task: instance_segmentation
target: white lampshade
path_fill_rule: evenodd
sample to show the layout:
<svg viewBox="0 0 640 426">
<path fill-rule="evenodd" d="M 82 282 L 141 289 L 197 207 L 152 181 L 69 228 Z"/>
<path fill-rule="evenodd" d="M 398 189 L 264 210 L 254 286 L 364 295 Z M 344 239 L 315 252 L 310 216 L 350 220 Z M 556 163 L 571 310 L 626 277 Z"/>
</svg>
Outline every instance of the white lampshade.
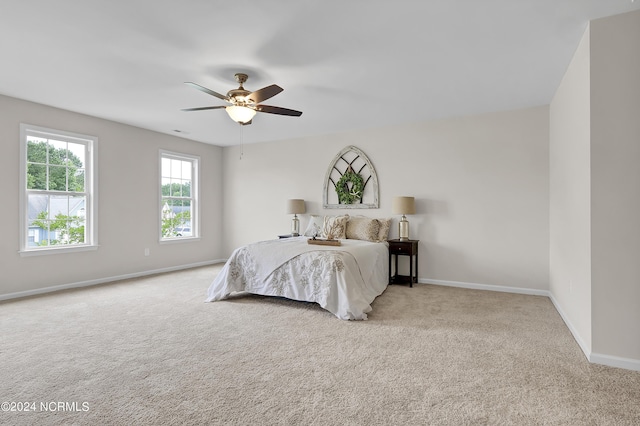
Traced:
<svg viewBox="0 0 640 426">
<path fill-rule="evenodd" d="M 415 209 L 415 198 L 407 196 L 398 196 L 393 198 L 392 210 L 393 214 L 399 214 L 404 215 L 411 214 L 415 214 L 416 210 Z"/>
<path fill-rule="evenodd" d="M 287 213 L 290 214 L 301 214 L 305 213 L 306 209 L 305 208 L 305 203 L 303 199 L 291 199 L 287 201 Z"/>
<path fill-rule="evenodd" d="M 250 122 L 255 115 L 256 111 L 250 108 L 242 106 L 232 105 L 234 106 L 229 106 L 225 108 L 226 111 L 231 118 L 236 122 L 243 124 Z"/>
</svg>

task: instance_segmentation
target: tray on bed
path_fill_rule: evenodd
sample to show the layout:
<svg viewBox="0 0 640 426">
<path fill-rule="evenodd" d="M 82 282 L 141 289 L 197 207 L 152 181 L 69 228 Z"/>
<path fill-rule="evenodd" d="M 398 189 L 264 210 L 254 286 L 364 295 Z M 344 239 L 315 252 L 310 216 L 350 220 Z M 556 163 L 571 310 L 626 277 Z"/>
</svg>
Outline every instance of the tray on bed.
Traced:
<svg viewBox="0 0 640 426">
<path fill-rule="evenodd" d="M 307 244 L 322 245 L 337 246 L 341 246 L 341 244 L 340 240 L 334 240 L 336 239 L 331 240 L 325 239 L 313 239 L 311 238 L 307 240 Z"/>
</svg>

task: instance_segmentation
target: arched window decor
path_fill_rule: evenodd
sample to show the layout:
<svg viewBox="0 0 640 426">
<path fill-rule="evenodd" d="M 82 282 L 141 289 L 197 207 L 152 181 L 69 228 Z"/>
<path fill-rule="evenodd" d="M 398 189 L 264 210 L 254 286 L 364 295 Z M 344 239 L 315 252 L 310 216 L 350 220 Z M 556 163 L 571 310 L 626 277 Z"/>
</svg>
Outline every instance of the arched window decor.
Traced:
<svg viewBox="0 0 640 426">
<path fill-rule="evenodd" d="M 371 162 L 364 152 L 354 146 L 347 146 L 336 156 L 330 165 L 325 176 L 323 196 L 323 207 L 327 209 L 340 208 L 379 208 L 379 195 L 377 174 Z"/>
</svg>

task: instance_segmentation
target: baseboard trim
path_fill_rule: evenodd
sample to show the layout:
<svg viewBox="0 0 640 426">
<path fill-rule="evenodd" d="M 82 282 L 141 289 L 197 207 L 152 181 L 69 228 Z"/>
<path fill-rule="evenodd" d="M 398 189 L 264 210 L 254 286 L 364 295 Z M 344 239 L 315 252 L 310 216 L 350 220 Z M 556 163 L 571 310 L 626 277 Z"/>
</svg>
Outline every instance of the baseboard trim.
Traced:
<svg viewBox="0 0 640 426">
<path fill-rule="evenodd" d="M 420 283 L 444 286 L 491 291 L 521 294 L 543 296 L 548 296 L 550 295 L 549 291 L 545 290 L 534 289 L 502 286 L 483 284 L 463 282 L 429 279 L 423 279 L 421 278 L 417 280 Z"/>
<path fill-rule="evenodd" d="M 569 319 L 569 318 L 560 306 L 554 296 L 550 292 L 549 297 L 556 310 L 571 333 L 574 339 L 589 362 L 591 362 L 591 351 Z"/>
<path fill-rule="evenodd" d="M 215 259 L 217 260 L 206 261 L 157 269 L 138 272 L 134 273 L 102 278 L 42 288 L 0 295 L 0 301 L 21 298 L 64 290 L 91 286 L 128 279 L 141 277 L 151 275 L 170 272 L 221 263 L 225 263 L 225 259 Z"/>
<path fill-rule="evenodd" d="M 631 359 L 608 355 L 595 353 L 592 352 L 589 358 L 590 362 L 607 366 L 625 369 L 635 371 L 640 371 L 640 360 Z"/>
</svg>

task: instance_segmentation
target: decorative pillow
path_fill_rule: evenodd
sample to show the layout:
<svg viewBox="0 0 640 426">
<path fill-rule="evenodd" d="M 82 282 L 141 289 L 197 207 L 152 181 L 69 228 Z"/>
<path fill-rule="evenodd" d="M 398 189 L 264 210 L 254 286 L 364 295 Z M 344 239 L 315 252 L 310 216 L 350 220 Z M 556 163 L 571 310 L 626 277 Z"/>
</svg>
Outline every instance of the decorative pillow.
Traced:
<svg viewBox="0 0 640 426">
<path fill-rule="evenodd" d="M 382 242 L 387 241 L 391 223 L 391 218 L 388 218 L 384 219 L 377 219 L 379 223 L 379 228 L 378 237 L 377 241 Z"/>
<path fill-rule="evenodd" d="M 377 242 L 379 237 L 380 222 L 376 219 L 369 218 L 364 216 L 353 216 L 348 219 L 346 226 L 346 238 Z"/>
<path fill-rule="evenodd" d="M 335 239 L 342 239 L 346 238 L 346 225 L 349 215 L 344 215 L 340 216 L 325 216 L 323 225 L 322 234 L 322 238 L 327 238 L 331 237 Z"/>
<path fill-rule="evenodd" d="M 305 231 L 303 235 L 308 237 L 321 236 L 324 224 L 324 216 L 318 215 L 312 215 Z"/>
</svg>

